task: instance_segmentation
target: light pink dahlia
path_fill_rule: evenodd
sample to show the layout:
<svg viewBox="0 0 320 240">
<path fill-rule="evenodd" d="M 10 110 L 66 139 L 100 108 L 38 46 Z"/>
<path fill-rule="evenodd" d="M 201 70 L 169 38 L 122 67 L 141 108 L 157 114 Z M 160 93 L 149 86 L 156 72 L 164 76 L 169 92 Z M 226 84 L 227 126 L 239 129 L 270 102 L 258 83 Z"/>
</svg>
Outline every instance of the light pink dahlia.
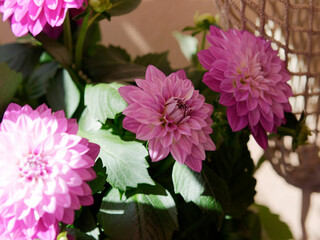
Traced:
<svg viewBox="0 0 320 240">
<path fill-rule="evenodd" d="M 248 126 L 255 139 L 262 148 L 267 149 L 267 137 L 266 132 L 275 132 L 277 127 L 285 122 L 284 112 L 291 112 L 291 107 L 287 99 L 292 95 L 292 91 L 287 82 L 291 77 L 285 67 L 285 63 L 277 56 L 277 52 L 271 48 L 271 43 L 246 31 L 240 31 L 233 29 L 225 32 L 214 26 L 211 25 L 210 34 L 207 38 L 212 46 L 209 49 L 198 52 L 198 57 L 200 62 L 205 68 L 209 70 L 203 77 L 203 82 L 214 91 L 221 93 L 219 102 L 223 105 L 227 106 L 227 117 L 230 125 L 233 131 L 238 131 Z"/>
<path fill-rule="evenodd" d="M 99 152 L 99 146 L 77 135 L 78 126 L 74 119 L 66 119 L 62 110 L 52 114 L 50 109 L 44 104 L 34 110 L 28 105 L 21 107 L 16 104 L 10 104 L 5 112 L 0 128 L 0 235 L 2 240 L 26 240 L 33 239 L 52 240 L 56 238 L 59 221 L 69 224 L 73 224 L 74 216 L 74 210 L 79 209 L 81 205 L 90 205 L 94 202 L 89 185 L 85 182 L 94 179 L 96 175 L 92 167 Z"/>
<path fill-rule="evenodd" d="M 85 0 L 0 0 L 0 12 L 3 13 L 3 21 L 9 20 L 11 23 L 11 28 L 14 35 L 18 37 L 22 36 L 26 34 L 30 31 L 34 37 L 42 31 L 46 24 L 48 24 L 52 27 L 56 27 L 61 26 L 64 21 L 68 9 L 76 9 L 80 8 L 83 4 Z"/>
<path fill-rule="evenodd" d="M 124 128 L 136 134 L 137 139 L 144 140 L 148 140 L 149 153 L 152 161 L 158 161 L 164 159 L 170 152 L 175 160 L 181 164 L 185 164 L 195 171 L 200 172 L 202 167 L 202 162 L 206 157 L 205 150 L 215 150 L 215 146 L 209 135 L 212 131 L 211 125 L 212 121 L 210 117 L 214 108 L 205 102 L 205 98 L 195 89 L 192 83 L 187 77 L 183 70 L 173 73 L 166 77 L 162 72 L 153 66 L 149 66 L 146 71 L 145 79 L 135 79 L 137 86 L 125 86 L 118 89 L 121 95 L 129 105 L 123 112 L 125 116 L 123 123 Z"/>
</svg>

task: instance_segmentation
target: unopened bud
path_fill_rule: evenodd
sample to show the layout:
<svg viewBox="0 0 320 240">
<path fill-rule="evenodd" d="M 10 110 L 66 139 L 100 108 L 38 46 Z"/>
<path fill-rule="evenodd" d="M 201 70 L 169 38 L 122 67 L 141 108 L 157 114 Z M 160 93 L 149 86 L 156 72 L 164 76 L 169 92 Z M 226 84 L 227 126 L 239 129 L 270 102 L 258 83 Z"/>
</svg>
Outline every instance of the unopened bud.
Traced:
<svg viewBox="0 0 320 240">
<path fill-rule="evenodd" d="M 68 240 L 67 236 L 67 232 L 62 232 L 60 233 L 59 233 L 58 237 L 57 235 L 57 240 Z"/>
<path fill-rule="evenodd" d="M 111 9 L 112 5 L 110 2 L 110 0 L 89 0 L 89 4 L 95 11 L 100 13 L 103 12 L 107 11 L 107 10 Z"/>
<path fill-rule="evenodd" d="M 204 25 L 203 24 L 206 20 L 210 25 L 218 23 L 219 19 L 219 18 L 217 15 L 216 17 L 208 13 L 206 13 L 199 15 L 199 12 L 197 11 L 194 17 L 194 23 L 197 27 L 198 26 Z"/>
</svg>

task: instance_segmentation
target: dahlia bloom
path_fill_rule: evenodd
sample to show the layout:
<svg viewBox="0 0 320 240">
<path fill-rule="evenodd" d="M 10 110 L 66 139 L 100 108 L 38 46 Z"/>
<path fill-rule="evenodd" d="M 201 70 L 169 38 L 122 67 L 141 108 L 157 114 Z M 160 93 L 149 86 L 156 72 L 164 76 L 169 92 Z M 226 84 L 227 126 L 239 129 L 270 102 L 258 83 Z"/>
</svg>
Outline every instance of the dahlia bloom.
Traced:
<svg viewBox="0 0 320 240">
<path fill-rule="evenodd" d="M 64 21 L 68 9 L 76 9 L 80 8 L 83 4 L 85 0 L 57 0 L 53 1 L 51 0 L 47 1 L 41 0 L 25 0 L 21 1 L 17 0 L 0 0 L 0 12 L 3 13 L 3 21 L 9 20 L 11 23 L 11 29 L 15 36 L 19 37 L 25 35 L 30 31 L 34 37 L 42 31 L 46 24 L 48 24 L 52 27 L 56 27 L 61 26 Z"/>
<path fill-rule="evenodd" d="M 173 73 L 166 77 L 162 72 L 153 66 L 149 66 L 146 71 L 145 79 L 135 79 L 137 86 L 124 86 L 118 90 L 129 106 L 122 112 L 125 116 L 123 123 L 124 128 L 136 134 L 137 139 L 144 140 L 148 140 L 149 153 L 152 161 L 158 161 L 164 159 L 170 152 L 175 160 L 181 164 L 185 164 L 195 171 L 200 172 L 202 167 L 202 162 L 206 157 L 205 150 L 215 150 L 215 146 L 209 135 L 212 131 L 211 125 L 212 121 L 210 117 L 214 108 L 205 102 L 205 98 L 195 89 L 192 83 L 187 77 L 183 70 Z"/>
<path fill-rule="evenodd" d="M 211 25 L 210 34 L 207 38 L 209 42 L 212 46 L 205 50 L 199 52 L 198 57 L 200 62 L 205 68 L 209 70 L 203 77 L 203 82 L 214 91 L 221 93 L 219 102 L 223 105 L 227 107 L 227 117 L 230 125 L 233 131 L 238 131 L 248 126 L 252 134 L 260 146 L 265 149 L 267 148 L 267 136 L 266 132 L 275 132 L 277 127 L 285 122 L 284 112 L 291 112 L 291 107 L 287 99 L 292 95 L 292 91 L 287 82 L 291 77 L 285 67 L 285 63 L 277 56 L 277 52 L 271 48 L 271 43 L 246 31 L 240 31 L 233 29 L 225 32 L 214 26 Z"/>
<path fill-rule="evenodd" d="M 96 175 L 92 167 L 99 152 L 99 146 L 88 142 L 88 140 L 76 135 L 78 127 L 74 119 L 66 119 L 62 110 L 52 114 L 50 109 L 44 104 L 34 110 L 28 105 L 21 107 L 16 104 L 10 104 L 5 112 L 0 128 L 0 235 L 3 240 L 20 240 L 33 239 L 52 240 L 56 238 L 60 221 L 72 225 L 74 218 L 74 210 L 79 209 L 81 205 L 90 205 L 94 202 L 89 185 L 85 182 L 94 179 Z"/>
</svg>

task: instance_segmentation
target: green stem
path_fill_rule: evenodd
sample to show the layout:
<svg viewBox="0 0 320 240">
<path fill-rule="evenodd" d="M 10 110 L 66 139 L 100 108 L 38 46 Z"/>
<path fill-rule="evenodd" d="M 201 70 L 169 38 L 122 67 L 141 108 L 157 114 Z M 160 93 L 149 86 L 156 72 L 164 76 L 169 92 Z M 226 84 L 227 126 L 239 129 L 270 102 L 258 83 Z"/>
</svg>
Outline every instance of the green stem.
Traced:
<svg viewBox="0 0 320 240">
<path fill-rule="evenodd" d="M 64 40 L 64 44 L 67 48 L 69 51 L 70 57 L 72 62 L 73 52 L 73 46 L 72 39 L 71 26 L 70 21 L 69 12 L 68 12 L 65 20 L 63 26 L 63 30 L 64 30 L 63 34 Z"/>
<path fill-rule="evenodd" d="M 200 49 L 198 49 L 198 52 L 202 50 L 204 50 L 206 41 L 206 37 L 207 31 L 206 29 L 203 33 L 202 39 L 201 42 Z M 198 61 L 197 67 L 200 71 L 202 70 L 202 66 L 199 60 Z"/>
<path fill-rule="evenodd" d="M 88 24 L 90 16 L 90 13 L 84 17 L 81 27 L 78 39 L 76 44 L 75 55 L 75 60 L 76 70 L 79 71 L 81 67 L 82 58 L 83 50 L 83 45 L 85 40 L 86 34 L 88 28 Z"/>
<path fill-rule="evenodd" d="M 96 19 L 100 14 L 99 12 L 90 19 L 90 13 L 84 17 L 84 18 L 80 31 L 78 39 L 76 44 L 75 61 L 76 69 L 78 72 L 81 68 L 81 66 L 83 51 L 83 47 L 87 31 L 94 22 Z"/>
<path fill-rule="evenodd" d="M 200 52 L 202 50 L 204 50 L 206 41 L 206 37 L 207 31 L 206 29 L 203 33 L 201 44 Z"/>
<path fill-rule="evenodd" d="M 66 226 L 68 226 L 64 223 L 61 223 L 61 227 L 60 232 L 61 233 L 66 231 Z"/>
</svg>

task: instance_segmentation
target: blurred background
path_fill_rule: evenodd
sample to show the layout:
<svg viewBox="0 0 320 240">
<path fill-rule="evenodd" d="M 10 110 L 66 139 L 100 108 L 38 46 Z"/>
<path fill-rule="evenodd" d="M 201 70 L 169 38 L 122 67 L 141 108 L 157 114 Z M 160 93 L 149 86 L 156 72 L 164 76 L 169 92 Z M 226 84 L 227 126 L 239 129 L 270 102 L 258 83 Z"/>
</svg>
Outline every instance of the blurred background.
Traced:
<svg viewBox="0 0 320 240">
<path fill-rule="evenodd" d="M 148 53 L 152 53 L 161 52 L 169 50 L 169 60 L 173 68 L 180 68 L 186 66 L 188 63 L 182 53 L 176 40 L 173 36 L 174 31 L 180 31 L 185 27 L 189 25 L 193 25 L 193 17 L 197 10 L 201 14 L 205 13 L 218 14 L 218 10 L 214 0 L 143 0 L 138 8 L 129 14 L 112 18 L 111 22 L 103 21 L 101 27 L 103 44 L 109 44 L 118 45 L 126 49 L 131 56 L 142 55 Z M 279 214 L 281 219 L 288 224 L 292 232 L 296 239 L 301 239 L 300 211 L 302 194 L 300 189 L 286 183 L 284 179 L 277 175 L 267 160 L 263 164 L 256 174 L 257 181 L 256 192 L 256 202 L 268 206 L 274 213 Z M 307 221 L 307 230 L 309 234 L 309 239 L 314 240 L 320 239 L 320 228 L 318 227 L 320 223 L 320 194 L 313 193 L 311 197 L 311 206 Z M 15 41 L 15 38 L 10 30 L 9 24 L 0 22 L 0 43 L 3 44 Z M 262 150 L 255 142 L 251 140 L 249 146 L 253 158 L 256 162 L 262 155 Z"/>
</svg>

